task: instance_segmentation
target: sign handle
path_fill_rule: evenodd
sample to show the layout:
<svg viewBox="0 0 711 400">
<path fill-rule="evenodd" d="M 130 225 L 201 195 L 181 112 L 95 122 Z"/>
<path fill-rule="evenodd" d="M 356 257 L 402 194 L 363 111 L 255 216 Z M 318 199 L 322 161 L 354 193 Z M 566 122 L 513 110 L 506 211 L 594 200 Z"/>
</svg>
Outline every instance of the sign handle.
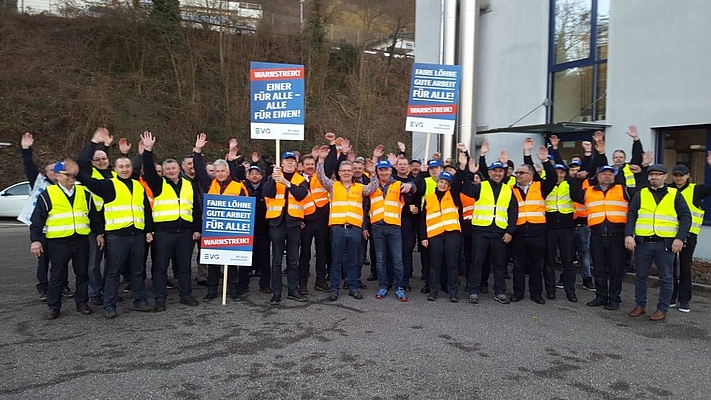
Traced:
<svg viewBox="0 0 711 400">
<path fill-rule="evenodd" d="M 430 145 L 432 134 L 433 133 L 428 132 L 426 135 L 425 155 L 425 159 L 423 161 L 424 164 L 427 164 L 427 161 L 429 161 L 430 153 Z"/>
<path fill-rule="evenodd" d="M 277 167 L 280 167 L 281 155 L 280 144 L 280 140 L 278 139 L 276 139 L 275 144 L 276 149 L 275 162 Z"/>
<path fill-rule="evenodd" d="M 226 305 L 227 292 L 228 274 L 228 270 L 229 266 L 224 264 L 223 269 L 224 269 L 223 276 L 222 298 L 222 305 Z"/>
</svg>

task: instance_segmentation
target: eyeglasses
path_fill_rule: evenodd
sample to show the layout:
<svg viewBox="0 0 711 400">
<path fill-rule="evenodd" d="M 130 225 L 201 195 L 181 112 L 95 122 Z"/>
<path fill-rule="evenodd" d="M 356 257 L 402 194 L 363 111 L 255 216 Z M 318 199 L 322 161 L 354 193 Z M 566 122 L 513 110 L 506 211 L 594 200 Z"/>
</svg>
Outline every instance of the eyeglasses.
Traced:
<svg viewBox="0 0 711 400">
<path fill-rule="evenodd" d="M 519 175 L 531 173 L 528 171 L 515 171 L 514 174 Z"/>
<path fill-rule="evenodd" d="M 59 174 L 66 177 L 74 179 L 76 178 L 76 175 L 72 174 L 69 174 L 65 172 L 60 172 Z"/>
<path fill-rule="evenodd" d="M 106 157 L 102 157 L 104 158 L 95 158 L 91 159 L 95 162 L 106 161 L 108 161 L 108 158 Z"/>
</svg>

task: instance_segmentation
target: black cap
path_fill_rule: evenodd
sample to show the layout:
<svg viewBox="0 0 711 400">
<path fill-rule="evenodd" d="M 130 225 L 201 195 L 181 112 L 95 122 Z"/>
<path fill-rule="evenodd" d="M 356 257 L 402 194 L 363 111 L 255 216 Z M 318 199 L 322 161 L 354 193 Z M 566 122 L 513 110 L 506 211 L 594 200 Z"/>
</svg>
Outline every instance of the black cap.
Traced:
<svg viewBox="0 0 711 400">
<path fill-rule="evenodd" d="M 673 169 L 673 175 L 685 175 L 690 174 L 690 170 L 689 169 L 686 165 L 681 164 L 677 164 Z"/>
<path fill-rule="evenodd" d="M 659 172 L 663 174 L 667 174 L 669 172 L 668 171 L 665 165 L 661 164 L 654 164 L 650 166 L 649 166 L 647 170 L 647 173 L 654 172 Z"/>
</svg>

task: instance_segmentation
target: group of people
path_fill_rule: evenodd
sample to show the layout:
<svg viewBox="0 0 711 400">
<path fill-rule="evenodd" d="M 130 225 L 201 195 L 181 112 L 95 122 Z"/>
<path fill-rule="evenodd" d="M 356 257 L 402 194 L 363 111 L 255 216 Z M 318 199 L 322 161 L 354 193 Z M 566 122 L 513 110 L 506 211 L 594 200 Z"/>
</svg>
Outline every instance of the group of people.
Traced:
<svg viewBox="0 0 711 400">
<path fill-rule="evenodd" d="M 488 143 L 482 143 L 478 160 L 470 156 L 466 144 L 457 144 L 457 162 L 444 162 L 436 152 L 427 162 L 407 158 L 405 145 L 398 142 L 398 153 L 386 153 L 380 144 L 367 159 L 356 154 L 349 141 L 327 132 L 326 145 L 314 147 L 309 155 L 286 150 L 278 163 L 254 152 L 247 161 L 233 138 L 226 157 L 208 164 L 202 154 L 208 140 L 205 134 L 198 135 L 192 152 L 180 162 L 171 158 L 157 164 L 153 151 L 156 139 L 149 131 L 141 134 L 136 157 L 128 158 L 132 146 L 125 138 L 119 141 L 120 154 L 110 165 L 108 155 L 113 138 L 105 128 L 98 128 L 75 160 L 67 159 L 48 165 L 41 174 L 32 159 L 32 134 L 26 133 L 22 139 L 23 157 L 29 180 L 35 185 L 36 200 L 30 227 L 31 251 L 38 259 L 38 291 L 49 307 L 48 319 L 59 318 L 62 296 L 70 296 L 67 279 L 70 260 L 76 277 L 75 300 L 77 312 L 91 314 L 91 305 L 102 306 L 105 318 L 116 318 L 122 274 L 136 311 L 166 311 L 171 265 L 182 305 L 197 306 L 192 287 L 192 255 L 200 243 L 203 194 L 256 197 L 253 266 L 228 267 L 229 296 L 238 302 L 248 293 L 250 276 L 259 275 L 259 292 L 271 294 L 271 305 L 282 303 L 284 272 L 287 278 L 287 298 L 299 302 L 308 301 L 311 260 L 315 258 L 314 290 L 327 292 L 329 301 L 337 301 L 342 289 L 355 299 L 363 299 L 362 266 L 370 263 L 369 281 L 378 281 L 377 300 L 392 294 L 401 302 L 408 301 L 413 275 L 413 249 L 419 247 L 424 285 L 421 291 L 433 302 L 444 292 L 452 303 L 459 301 L 459 276 L 465 276 L 467 302 L 477 304 L 481 295 L 488 293 L 492 271 L 494 300 L 504 305 L 524 299 L 527 274 L 529 299 L 540 304 L 556 298 L 556 288 L 562 288 L 569 302 L 577 302 L 575 257 L 581 269 L 583 288 L 596 293 L 587 306 L 616 310 L 621 304 L 622 281 L 631 253 L 636 266 L 635 308 L 628 314 L 634 318 L 646 313 L 647 279 L 654 261 L 662 287 L 652 320 L 664 320 L 670 306 L 690 312 L 692 258 L 703 217 L 701 202 L 711 194 L 711 186 L 690 183 L 689 167 L 678 164 L 672 171 L 673 183 L 667 186 L 668 171 L 664 165 L 654 164 L 652 152 L 644 152 L 635 127 L 627 133 L 633 140 L 632 160 L 628 164 L 623 150 L 616 150 L 609 164 L 602 131 L 583 143 L 584 154 L 564 163 L 558 150 L 560 139 L 554 135 L 534 153 L 539 163 L 533 163 L 534 141 L 525 139 L 522 165 L 515 166 L 504 149 L 493 163 L 487 164 Z M 221 266 L 199 264 L 196 282 L 207 287 L 204 303 L 217 298 Z M 154 305 L 150 306 L 145 288 L 149 254 Z M 508 262 L 513 261 L 513 292 L 507 295 Z M 555 281 L 555 264 L 559 258 L 563 270 L 559 281 Z"/>
</svg>

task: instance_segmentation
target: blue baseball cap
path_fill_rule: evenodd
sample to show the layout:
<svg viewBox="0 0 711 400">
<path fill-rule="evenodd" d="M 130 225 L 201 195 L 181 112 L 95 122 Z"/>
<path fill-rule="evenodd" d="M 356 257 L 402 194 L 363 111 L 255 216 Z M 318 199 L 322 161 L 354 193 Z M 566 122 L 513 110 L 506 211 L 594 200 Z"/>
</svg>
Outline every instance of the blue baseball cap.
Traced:
<svg viewBox="0 0 711 400">
<path fill-rule="evenodd" d="M 63 161 L 61 162 L 57 162 L 54 167 L 54 173 L 57 173 L 61 172 L 66 171 L 66 167 L 64 162 Z"/>
<path fill-rule="evenodd" d="M 432 159 L 427 162 L 427 166 L 428 168 L 437 167 L 443 167 L 443 164 L 441 160 L 437 159 Z"/>
<path fill-rule="evenodd" d="M 248 172 L 253 171 L 251 170 L 255 170 L 261 173 L 262 171 L 260 167 L 258 166 L 253 165 L 248 168 Z"/>
<path fill-rule="evenodd" d="M 452 181 L 452 176 L 450 173 L 446 172 L 441 172 L 439 175 L 438 179 L 443 179 L 451 183 Z"/>
<path fill-rule="evenodd" d="M 554 169 L 560 169 L 564 171 L 567 171 L 568 169 L 565 165 L 561 164 L 556 164 L 554 167 Z"/>
<path fill-rule="evenodd" d="M 582 166 L 582 162 L 577 160 L 576 160 L 569 162 L 569 167 L 578 166 Z"/>
<path fill-rule="evenodd" d="M 498 161 L 496 161 L 489 165 L 488 169 L 490 170 L 498 168 L 505 169 L 508 167 L 504 165 L 504 164 Z"/>
<path fill-rule="evenodd" d="M 281 158 L 284 159 L 292 158 L 296 160 L 297 158 L 296 153 L 292 151 L 285 151 L 284 153 L 283 151 Z"/>
<path fill-rule="evenodd" d="M 387 160 L 381 160 L 380 162 L 379 160 L 376 166 L 376 169 L 387 168 L 392 168 L 392 167 L 391 163 Z"/>
<path fill-rule="evenodd" d="M 598 173 L 604 172 L 605 171 L 609 171 L 613 173 L 615 173 L 615 169 L 613 166 L 609 165 L 605 165 L 600 167 Z"/>
<path fill-rule="evenodd" d="M 421 159 L 417 158 L 415 158 L 410 161 L 410 164 L 415 163 L 417 163 L 422 164 L 422 163 Z"/>
</svg>

